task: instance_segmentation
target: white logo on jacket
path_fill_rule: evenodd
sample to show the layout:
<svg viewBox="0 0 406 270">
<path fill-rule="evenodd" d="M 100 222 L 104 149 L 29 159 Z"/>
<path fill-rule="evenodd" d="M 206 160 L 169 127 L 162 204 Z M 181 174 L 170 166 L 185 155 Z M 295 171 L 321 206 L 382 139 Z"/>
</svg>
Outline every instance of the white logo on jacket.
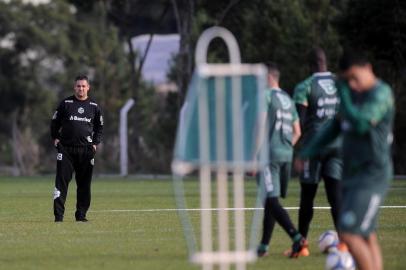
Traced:
<svg viewBox="0 0 406 270">
<path fill-rule="evenodd" d="M 84 112 L 84 108 L 83 107 L 79 107 L 78 109 L 78 113 L 83 114 Z"/>
<path fill-rule="evenodd" d="M 337 90 L 335 86 L 335 84 L 333 80 L 331 79 L 320 79 L 318 82 L 318 83 L 325 92 L 326 94 L 331 95 L 335 94 Z"/>
<path fill-rule="evenodd" d="M 81 117 L 74 116 L 70 116 L 69 120 L 74 121 L 79 121 L 86 122 L 90 123 L 91 122 L 91 118 Z"/>
<path fill-rule="evenodd" d="M 63 154 L 61 153 L 57 153 L 57 160 L 60 161 L 62 160 L 63 156 Z"/>
</svg>

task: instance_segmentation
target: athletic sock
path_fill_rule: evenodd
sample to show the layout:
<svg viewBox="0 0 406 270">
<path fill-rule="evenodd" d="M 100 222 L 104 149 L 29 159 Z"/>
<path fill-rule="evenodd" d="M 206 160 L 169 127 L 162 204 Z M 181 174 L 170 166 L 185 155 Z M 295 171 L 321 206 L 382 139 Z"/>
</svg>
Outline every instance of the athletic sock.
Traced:
<svg viewBox="0 0 406 270">
<path fill-rule="evenodd" d="M 264 244 L 261 243 L 258 247 L 258 251 L 264 252 L 268 251 L 269 247 L 268 245 Z"/>
<path fill-rule="evenodd" d="M 293 242 L 295 242 L 299 241 L 304 237 L 299 233 L 298 233 L 293 237 L 291 238 Z"/>
</svg>

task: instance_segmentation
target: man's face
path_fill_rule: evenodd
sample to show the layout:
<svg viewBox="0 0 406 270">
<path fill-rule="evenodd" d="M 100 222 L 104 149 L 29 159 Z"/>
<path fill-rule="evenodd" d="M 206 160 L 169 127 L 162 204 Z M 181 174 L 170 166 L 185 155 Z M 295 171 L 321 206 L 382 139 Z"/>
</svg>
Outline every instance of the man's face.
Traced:
<svg viewBox="0 0 406 270">
<path fill-rule="evenodd" d="M 370 89 L 371 87 L 371 79 L 374 75 L 373 74 L 372 68 L 370 64 L 365 64 L 367 65 L 355 65 L 351 67 L 346 71 L 343 74 L 344 79 L 347 81 L 351 89 L 357 92 L 362 92 Z"/>
<path fill-rule="evenodd" d="M 80 99 L 86 99 L 88 95 L 88 92 L 90 88 L 89 83 L 86 81 L 88 80 L 77 80 L 74 86 L 75 96 Z"/>
</svg>

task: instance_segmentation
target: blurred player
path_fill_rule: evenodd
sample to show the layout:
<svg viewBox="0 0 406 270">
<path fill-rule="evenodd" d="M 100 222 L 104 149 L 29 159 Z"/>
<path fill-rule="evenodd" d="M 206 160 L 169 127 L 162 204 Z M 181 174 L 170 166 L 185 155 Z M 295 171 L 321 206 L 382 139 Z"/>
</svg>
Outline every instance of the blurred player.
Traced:
<svg viewBox="0 0 406 270">
<path fill-rule="evenodd" d="M 348 246 L 357 263 L 357 268 L 361 270 L 379 270 L 383 269 L 382 257 L 375 230 L 378 211 L 386 194 L 393 175 L 391 156 L 391 145 L 393 138 L 394 100 L 391 88 L 385 83 L 376 77 L 368 60 L 360 54 L 348 52 L 341 57 L 340 64 L 343 81 L 337 83 L 338 90 L 341 100 L 340 113 L 309 143 L 303 148 L 300 154 L 302 158 L 310 158 L 316 156 L 321 149 L 336 138 L 340 134 L 344 135 L 342 148 L 344 165 L 342 187 L 343 185 L 343 197 L 342 210 L 339 220 L 339 233 L 341 238 Z"/>
<path fill-rule="evenodd" d="M 271 63 L 267 65 L 269 74 L 268 79 L 269 89 L 266 90 L 266 112 L 261 116 L 262 122 L 262 126 L 266 126 L 267 135 L 269 140 L 270 158 L 270 164 L 257 176 L 266 196 L 264 204 L 263 237 L 257 251 L 259 257 L 265 256 L 268 252 L 269 244 L 276 221 L 283 228 L 293 241 L 291 257 L 297 257 L 300 251 L 307 246 L 307 242 L 303 236 L 296 230 L 287 212 L 279 203 L 279 197 L 285 198 L 291 171 L 293 151 L 293 146 L 298 140 L 300 136 L 300 125 L 297 113 L 294 105 L 288 94 L 279 88 L 279 79 L 280 73 L 278 69 L 275 65 Z M 260 149 L 260 142 L 257 148 Z"/>
<path fill-rule="evenodd" d="M 299 144 L 303 147 L 306 147 L 310 139 L 316 135 L 324 124 L 335 116 L 339 105 L 339 101 L 335 85 L 335 76 L 327 70 L 327 60 L 324 51 L 320 48 L 316 48 L 309 54 L 309 64 L 314 73 L 308 78 L 296 86 L 293 98 L 296 104 L 300 119 L 303 134 Z M 342 160 L 339 153 L 340 141 L 337 139 L 324 147 L 317 155 L 308 160 L 305 160 L 303 166 L 304 169 L 300 176 L 301 186 L 300 206 L 299 215 L 299 232 L 306 238 L 308 234 L 310 224 L 313 217 L 313 206 L 319 183 L 323 178 L 328 201 L 331 207 L 331 212 L 334 224 L 337 228 L 337 222 L 340 204 L 340 181 L 342 173 Z M 309 256 L 309 250 L 304 250 L 302 255 Z"/>
<path fill-rule="evenodd" d="M 89 81 L 86 76 L 79 76 L 75 78 L 74 89 L 74 95 L 62 100 L 52 118 L 51 125 L 51 135 L 58 152 L 57 157 L 57 168 L 54 193 L 54 208 L 55 222 L 62 222 L 64 215 L 66 198 L 69 186 L 74 171 L 77 185 L 77 200 L 75 216 L 76 221 L 87 222 L 86 214 L 89 208 L 91 199 L 91 184 L 94 161 L 97 145 L 101 142 L 103 127 L 103 119 L 100 107 L 93 100 L 88 97 L 88 93 L 90 89 Z"/>
</svg>

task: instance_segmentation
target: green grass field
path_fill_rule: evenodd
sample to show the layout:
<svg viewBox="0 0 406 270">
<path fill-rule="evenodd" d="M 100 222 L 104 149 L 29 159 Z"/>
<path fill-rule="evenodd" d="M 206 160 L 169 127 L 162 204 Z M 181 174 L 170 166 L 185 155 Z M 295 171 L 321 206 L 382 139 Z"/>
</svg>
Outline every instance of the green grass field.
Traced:
<svg viewBox="0 0 406 270">
<path fill-rule="evenodd" d="M 53 223 L 52 206 L 53 181 L 50 177 L 36 178 L 0 178 L 0 269 L 10 270 L 37 269 L 45 270 L 52 269 L 111 269 L 115 270 L 124 269 L 149 270 L 154 269 L 200 269 L 188 263 L 186 246 L 178 216 L 175 211 L 129 212 L 110 212 L 105 210 L 126 210 L 176 208 L 173 193 L 172 182 L 167 180 L 143 180 L 112 178 L 97 178 L 93 184 L 93 198 L 91 211 L 88 215 L 89 223 L 74 223 L 75 184 L 71 184 L 70 194 L 68 198 L 65 222 L 58 224 Z M 271 246 L 270 256 L 251 265 L 248 269 L 324 269 L 325 256 L 317 252 L 316 241 L 321 232 L 332 228 L 329 210 L 316 210 L 309 239 L 311 243 L 311 257 L 295 260 L 289 260 L 280 255 L 291 243 L 280 228 L 276 228 Z M 406 256 L 402 257 L 406 250 L 406 208 L 386 209 L 381 210 L 379 237 L 382 244 L 386 269 L 406 269 Z M 389 205 L 406 205 L 406 181 L 395 181 L 384 204 Z M 187 181 L 186 185 L 189 207 L 198 207 L 197 186 L 196 181 Z M 289 190 L 289 197 L 283 202 L 285 206 L 298 206 L 299 185 L 293 181 Z M 255 185 L 251 180 L 247 185 L 248 202 L 253 202 Z M 320 188 L 316 204 L 320 206 L 326 206 L 324 190 Z M 297 221 L 297 211 L 290 211 L 293 221 Z"/>
</svg>

